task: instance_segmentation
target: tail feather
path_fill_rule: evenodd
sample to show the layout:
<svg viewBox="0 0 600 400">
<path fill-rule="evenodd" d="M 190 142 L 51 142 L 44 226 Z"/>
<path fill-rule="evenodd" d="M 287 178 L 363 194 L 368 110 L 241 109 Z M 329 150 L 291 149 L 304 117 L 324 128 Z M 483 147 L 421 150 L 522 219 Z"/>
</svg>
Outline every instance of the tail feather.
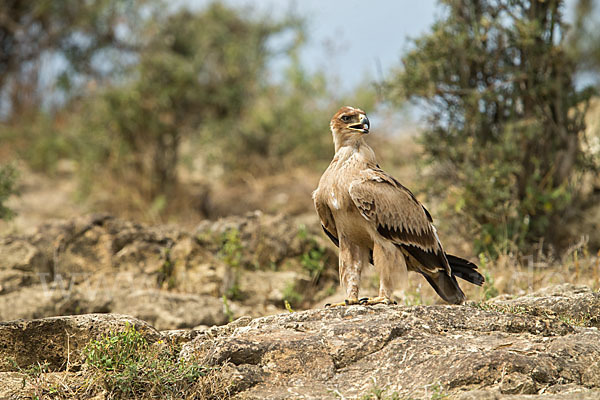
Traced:
<svg viewBox="0 0 600 400">
<path fill-rule="evenodd" d="M 428 282 L 434 289 L 439 296 L 443 298 L 447 302 L 453 304 L 460 304 L 465 301 L 466 297 L 460 288 L 454 276 L 451 276 L 441 271 L 433 275 L 428 275 L 423 272 L 421 272 Z"/>
<path fill-rule="evenodd" d="M 423 272 L 421 272 L 428 282 L 434 289 L 439 296 L 449 303 L 454 304 L 460 304 L 464 302 L 466 297 L 460 288 L 456 279 L 458 277 L 476 285 L 480 286 L 484 283 L 485 279 L 477 270 L 477 265 L 469 261 L 453 255 L 445 254 L 451 269 L 451 275 L 441 272 L 434 275 L 428 275 Z"/>
<path fill-rule="evenodd" d="M 477 265 L 469 261 L 453 255 L 446 254 L 447 259 L 451 269 L 453 275 L 476 285 L 480 286 L 484 283 L 485 279 L 477 270 Z"/>
</svg>

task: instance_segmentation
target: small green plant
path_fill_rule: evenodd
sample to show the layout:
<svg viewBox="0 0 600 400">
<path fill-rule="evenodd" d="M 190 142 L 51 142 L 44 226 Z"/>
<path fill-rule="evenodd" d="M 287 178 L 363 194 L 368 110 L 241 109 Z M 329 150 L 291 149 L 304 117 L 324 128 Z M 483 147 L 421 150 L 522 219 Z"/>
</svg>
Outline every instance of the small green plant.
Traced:
<svg viewBox="0 0 600 400">
<path fill-rule="evenodd" d="M 223 295 L 227 297 L 227 298 L 235 301 L 236 300 L 241 300 L 243 297 L 238 281 L 238 275 L 239 275 L 236 270 L 236 275 L 234 279 L 234 283 L 229 287 L 225 290 L 225 294 Z"/>
<path fill-rule="evenodd" d="M 37 378 L 39 377 L 44 373 L 46 373 L 50 371 L 49 365 L 50 365 L 48 361 L 44 361 L 44 362 L 31 365 L 27 368 L 25 369 L 21 369 L 20 371 L 31 377 Z"/>
<path fill-rule="evenodd" d="M 325 291 L 325 295 L 327 296 L 331 296 L 336 293 L 337 289 L 337 286 L 335 285 L 330 285 Z"/>
<path fill-rule="evenodd" d="M 405 305 L 410 306 L 423 305 L 424 303 L 422 295 L 419 287 L 415 290 L 407 291 L 405 294 L 405 299 L 404 301 Z"/>
<path fill-rule="evenodd" d="M 99 382 L 110 398 L 177 398 L 182 397 L 187 393 L 193 393 L 201 383 L 201 379 L 214 372 L 214 368 L 209 368 L 194 361 L 185 361 L 178 358 L 178 348 L 174 345 L 169 345 L 162 342 L 151 344 L 137 331 L 133 325 L 128 325 L 125 330 L 107 335 L 98 340 L 91 341 L 84 349 L 86 366 L 96 378 L 93 382 Z"/>
<path fill-rule="evenodd" d="M 588 327 L 593 326 L 593 323 L 596 319 L 590 314 L 588 313 L 583 315 L 577 316 L 564 315 L 562 314 L 558 316 L 559 320 L 566 324 L 571 326 L 575 326 Z"/>
<path fill-rule="evenodd" d="M 378 290 L 380 285 L 380 278 L 378 273 L 375 273 L 370 276 L 369 277 L 368 282 L 369 288 L 373 289 Z"/>
<path fill-rule="evenodd" d="M 490 275 L 487 262 L 487 259 L 483 253 L 480 253 L 479 255 L 481 270 L 485 279 L 483 286 L 483 296 L 484 300 L 488 300 L 494 297 L 498 296 L 499 292 L 497 288 L 494 286 L 494 278 Z"/>
<path fill-rule="evenodd" d="M 431 391 L 431 395 L 430 399 L 433 400 L 440 400 L 447 399 L 449 395 L 446 393 L 444 393 L 443 388 L 439 383 L 434 383 L 436 384 L 431 385 L 430 389 Z"/>
<path fill-rule="evenodd" d="M 284 289 L 283 294 L 284 303 L 285 302 L 292 305 L 297 306 L 302 303 L 303 299 L 304 299 L 302 294 L 298 292 L 295 286 L 294 282 L 289 282 Z"/>
<path fill-rule="evenodd" d="M 308 237 L 308 230 L 305 224 L 300 224 L 298 227 L 298 231 L 297 235 L 300 240 L 306 240 Z"/>
<path fill-rule="evenodd" d="M 228 320 L 228 322 L 232 322 L 234 319 L 234 314 L 230 307 L 227 296 L 225 294 L 222 296 L 224 311 L 224 313 Z"/>
<path fill-rule="evenodd" d="M 229 266 L 235 269 L 240 267 L 241 265 L 243 247 L 241 242 L 239 230 L 235 229 L 230 229 L 225 232 L 222 237 L 222 242 L 221 248 L 218 253 L 219 258 L 225 262 Z"/>
<path fill-rule="evenodd" d="M 387 391 L 389 389 L 382 388 L 374 384 L 374 386 L 367 392 L 361 395 L 360 400 L 401 400 L 400 395 L 395 391 L 388 394 Z"/>
<path fill-rule="evenodd" d="M 472 305 L 472 306 L 478 309 L 485 311 L 490 311 L 502 313 L 507 314 L 505 313 L 514 314 L 526 314 L 530 311 L 525 307 L 517 305 L 510 305 L 498 304 L 483 302 L 479 302 Z"/>
<path fill-rule="evenodd" d="M 166 282 L 167 289 L 173 289 L 176 285 L 176 280 L 174 274 L 174 265 L 170 258 L 170 249 L 166 248 L 164 252 L 164 256 L 165 260 L 160 268 L 158 272 L 157 281 L 159 287 L 163 287 Z"/>
<path fill-rule="evenodd" d="M 0 220 L 8 220 L 14 216 L 14 212 L 3 204 L 9 197 L 17 193 L 16 186 L 16 182 L 18 175 L 18 173 L 15 167 L 11 165 L 0 166 Z"/>
<path fill-rule="evenodd" d="M 140 333 L 136 331 L 134 326 L 128 325 L 125 331 L 120 332 L 116 332 L 101 339 L 93 341 L 85 347 L 86 363 L 99 369 L 107 371 L 121 371 L 133 364 L 138 364 L 146 351 L 148 350 L 148 344 L 146 340 Z"/>
<path fill-rule="evenodd" d="M 9 361 L 13 368 L 23 374 L 23 387 L 28 379 L 35 380 L 39 379 L 44 373 L 50 372 L 49 362 L 45 360 L 42 363 L 38 362 L 27 367 L 28 368 L 23 368 L 19 366 L 14 358 L 10 358 Z"/>
<path fill-rule="evenodd" d="M 231 300 L 240 300 L 242 297 L 242 293 L 239 284 L 239 278 L 242 262 L 243 250 L 243 246 L 241 242 L 239 230 L 235 229 L 229 229 L 222 235 L 221 248 L 218 253 L 218 257 L 230 268 L 233 274 L 233 279 L 232 283 L 225 291 L 225 296 Z"/>
<path fill-rule="evenodd" d="M 317 281 L 322 273 L 326 269 L 325 260 L 325 247 L 318 246 L 313 248 L 302 254 L 301 259 L 301 263 L 304 268 L 309 272 L 313 280 L 313 281 Z"/>
<path fill-rule="evenodd" d="M 318 281 L 320 276 L 326 267 L 326 249 L 318 243 L 312 235 L 310 235 L 305 225 L 303 224 L 299 226 L 297 235 L 300 240 L 308 242 L 308 248 L 300 257 L 300 262 L 304 269 L 306 269 L 309 273 L 314 282 Z"/>
</svg>

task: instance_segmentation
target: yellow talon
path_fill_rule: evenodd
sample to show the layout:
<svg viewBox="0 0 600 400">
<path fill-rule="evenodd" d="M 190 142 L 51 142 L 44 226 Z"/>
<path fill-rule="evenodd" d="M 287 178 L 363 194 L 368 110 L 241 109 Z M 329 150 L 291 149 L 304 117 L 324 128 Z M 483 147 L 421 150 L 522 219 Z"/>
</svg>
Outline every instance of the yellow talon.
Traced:
<svg viewBox="0 0 600 400">
<path fill-rule="evenodd" d="M 359 304 L 359 300 L 356 298 L 352 298 L 348 299 L 345 299 L 344 302 L 334 303 L 329 303 L 325 304 L 325 307 L 332 307 L 345 306 Z"/>
<path fill-rule="evenodd" d="M 364 305 L 373 305 L 378 304 L 393 305 L 397 305 L 397 302 L 390 299 L 391 298 L 383 297 L 375 297 L 373 298 L 362 298 L 359 300 L 359 304 Z"/>
</svg>

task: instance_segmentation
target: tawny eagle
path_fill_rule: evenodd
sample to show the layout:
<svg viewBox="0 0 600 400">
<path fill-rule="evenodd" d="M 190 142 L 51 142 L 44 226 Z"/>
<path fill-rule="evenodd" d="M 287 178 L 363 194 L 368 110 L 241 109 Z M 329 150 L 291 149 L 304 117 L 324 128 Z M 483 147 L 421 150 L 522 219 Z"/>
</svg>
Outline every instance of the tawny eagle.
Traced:
<svg viewBox="0 0 600 400">
<path fill-rule="evenodd" d="M 319 185 L 313 194 L 314 203 L 325 233 L 339 248 L 339 269 L 340 281 L 346 289 L 346 301 L 334 305 L 393 303 L 392 297 L 394 276 L 407 270 L 421 273 L 438 294 L 448 303 L 459 304 L 466 299 L 457 282 L 458 277 L 480 286 L 485 280 L 472 262 L 445 253 L 436 232 L 431 216 L 410 191 L 378 166 L 374 152 L 365 141 L 365 135 L 369 133 L 370 124 L 365 112 L 357 108 L 344 106 L 334 115 L 330 123 L 335 149 L 334 158 L 320 179 Z M 358 299 L 361 271 L 372 262 L 379 274 L 380 282 L 379 297 Z"/>
</svg>

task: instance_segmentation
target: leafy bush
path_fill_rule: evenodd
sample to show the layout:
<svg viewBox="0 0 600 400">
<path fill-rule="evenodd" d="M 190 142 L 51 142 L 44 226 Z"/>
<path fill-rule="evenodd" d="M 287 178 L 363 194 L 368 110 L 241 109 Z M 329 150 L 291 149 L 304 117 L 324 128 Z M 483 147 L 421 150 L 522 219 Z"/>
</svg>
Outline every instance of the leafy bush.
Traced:
<svg viewBox="0 0 600 400">
<path fill-rule="evenodd" d="M 327 128 L 330 116 L 343 100 L 327 86 L 324 73 L 306 73 L 298 59 L 307 31 L 302 19 L 292 16 L 270 18 L 218 2 L 210 2 L 203 8 L 168 7 L 160 0 L 102 0 L 88 4 L 70 0 L 59 4 L 15 3 L 8 15 L 24 35 L 16 37 L 12 26 L 5 41 L 16 43 L 0 66 L 6 64 L 7 73 L 0 77 L 0 91 L 7 106 L 0 110 L 0 141 L 8 144 L 11 153 L 18 153 L 35 171 L 52 172 L 60 159 L 75 159 L 80 182 L 79 196 L 91 195 L 95 206 L 156 220 L 184 207 L 196 207 L 206 213 L 205 204 L 197 198 L 208 197 L 205 187 L 178 184 L 181 166 L 191 166 L 195 182 L 217 176 L 233 177 L 268 174 L 303 165 L 322 167 L 331 159 L 331 138 Z M 47 73 L 41 60 L 44 55 L 64 60 L 59 69 Z M 368 110 L 374 102 L 373 90 L 362 87 L 360 105 Z M 273 63 L 287 66 L 281 79 L 272 79 Z M 47 80 L 47 88 L 40 89 L 40 74 Z M 11 90 L 30 102 L 19 102 L 19 96 L 11 97 Z"/>
<path fill-rule="evenodd" d="M 62 158 L 76 158 L 78 153 L 77 143 L 72 133 L 58 128 L 54 117 L 44 112 L 31 112 L 21 116 L 19 122 L 0 124 L 0 140 L 24 161 L 33 170 L 37 172 L 43 172 L 50 175 L 56 171 L 58 161 Z M 55 119 L 60 120 L 63 116 Z"/>
<path fill-rule="evenodd" d="M 85 183 L 96 181 L 98 172 L 107 173 L 117 182 L 140 193 L 140 197 L 149 202 L 161 197 L 175 198 L 183 146 L 194 160 L 202 159 L 206 166 L 202 172 L 208 175 L 213 169 L 258 174 L 319 160 L 327 160 L 331 155 L 331 146 L 327 126 L 333 108 L 323 74 L 307 74 L 301 67 L 297 55 L 303 43 L 304 27 L 295 17 L 276 20 L 254 17 L 218 3 L 214 3 L 199 11 L 184 10 L 150 19 L 137 35 L 147 38 L 138 52 L 139 62 L 122 71 L 122 79 L 114 80 L 110 86 L 89 92 L 82 102 L 69 105 L 74 108 L 71 127 L 78 132 L 75 138 Z M 270 81 L 268 63 L 277 56 L 291 62 L 281 83 Z M 275 37 L 284 37 L 283 44 L 276 49 L 266 44 Z"/>
<path fill-rule="evenodd" d="M 591 92 L 576 89 L 573 82 L 577 62 L 567 48 L 566 39 L 567 29 L 562 16 L 563 2 L 558 0 L 542 2 L 523 0 L 512 1 L 445 0 L 443 18 L 433 25 L 431 32 L 413 41 L 413 49 L 403 57 L 403 69 L 390 84 L 397 98 L 410 98 L 426 106 L 429 125 L 421 138 L 431 168 L 430 185 L 437 194 L 444 193 L 451 208 L 460 213 L 477 231 L 475 243 L 478 251 L 486 251 L 493 255 L 506 250 L 514 243 L 522 251 L 543 238 L 549 243 L 558 244 L 565 239 L 557 228 L 580 214 L 584 196 L 581 183 L 585 173 L 599 170 L 592 157 L 581 150 L 581 134 L 585 127 L 584 118 Z"/>
<path fill-rule="evenodd" d="M 269 53 L 266 49 L 266 41 L 273 35 L 290 26 L 263 20 L 255 20 L 220 4 L 214 2 L 201 12 L 181 11 L 149 19 L 137 35 L 148 38 L 139 52 L 139 62 L 124 71 L 124 79 L 99 92 L 84 111 L 90 117 L 80 123 L 81 134 L 105 137 L 104 142 L 89 140 L 90 145 L 105 145 L 105 152 L 95 152 L 101 158 L 92 162 L 107 163 L 118 174 L 124 169 L 133 173 L 127 183 L 132 183 L 144 192 L 144 197 L 151 200 L 159 195 L 169 193 L 176 185 L 181 141 L 195 135 L 203 127 L 237 117 L 254 97 L 263 76 Z"/>
<path fill-rule="evenodd" d="M 204 138 L 211 141 L 212 146 L 206 148 L 212 158 L 221 161 L 227 170 L 232 172 L 245 171 L 262 174 L 316 161 L 328 160 L 331 156 L 331 138 L 328 132 L 329 119 L 334 106 L 327 101 L 328 93 L 324 76 L 320 74 L 309 75 L 301 68 L 296 57 L 292 55 L 292 63 L 286 72 L 284 81 L 277 84 L 266 84 L 261 87 L 254 100 L 248 104 L 248 108 L 234 119 L 210 127 Z"/>
</svg>

